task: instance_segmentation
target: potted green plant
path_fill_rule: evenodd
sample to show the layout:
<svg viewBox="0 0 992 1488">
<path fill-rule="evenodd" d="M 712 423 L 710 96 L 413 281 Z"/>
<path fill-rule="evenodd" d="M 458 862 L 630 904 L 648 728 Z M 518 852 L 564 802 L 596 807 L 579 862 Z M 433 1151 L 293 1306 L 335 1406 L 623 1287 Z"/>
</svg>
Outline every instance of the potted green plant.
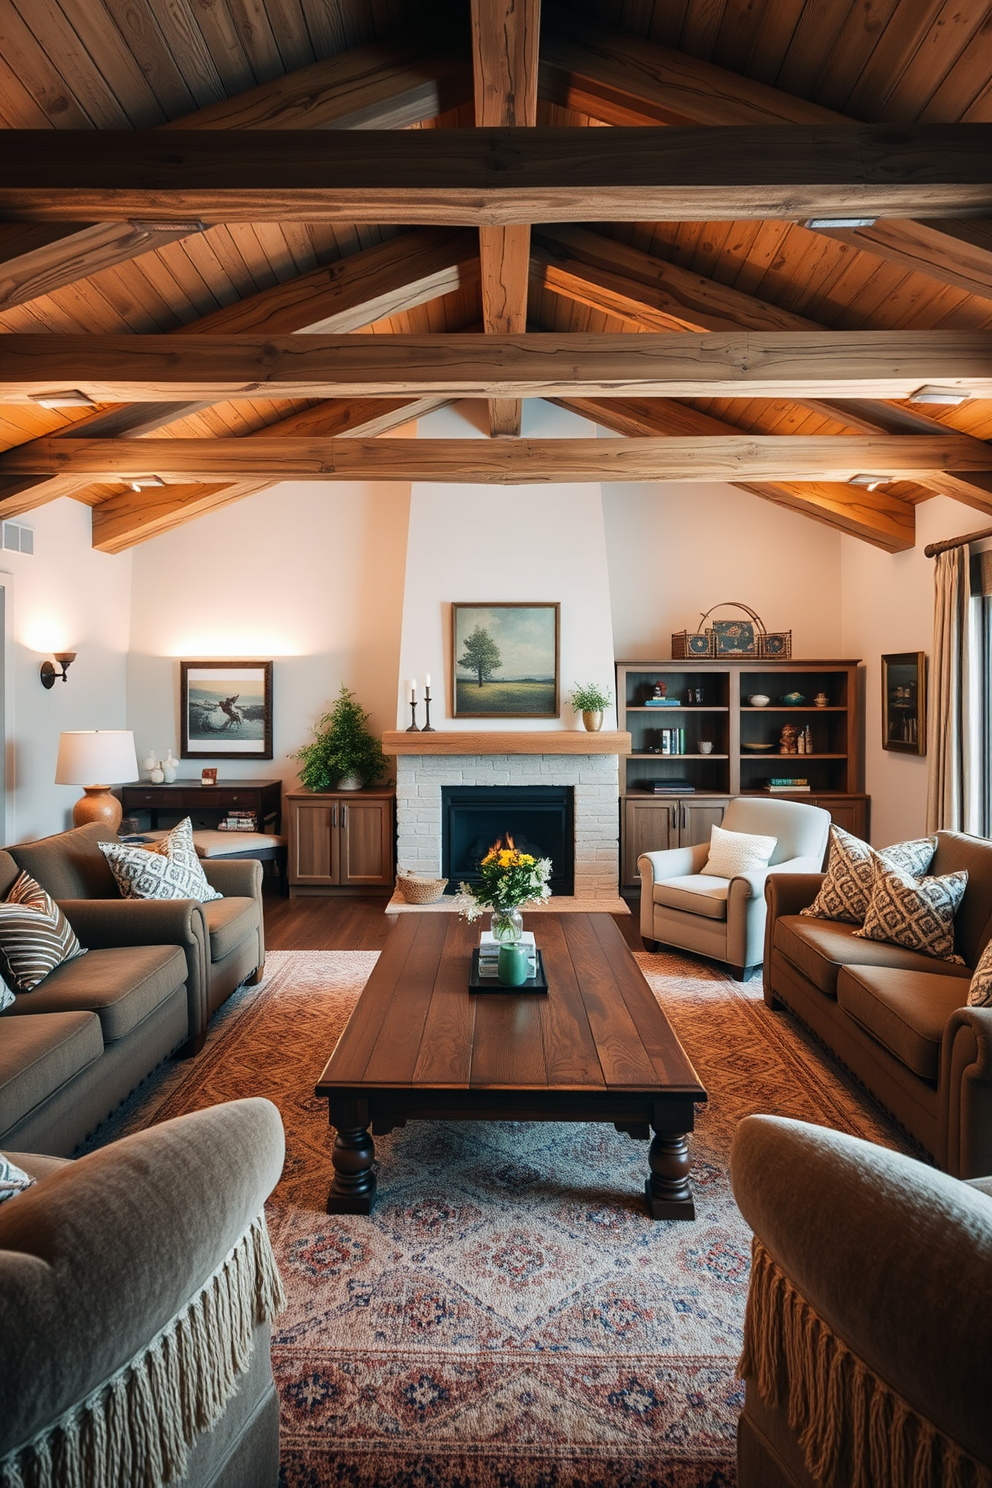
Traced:
<svg viewBox="0 0 992 1488">
<path fill-rule="evenodd" d="M 330 713 L 324 714 L 314 729 L 315 738 L 293 757 L 301 761 L 300 780 L 305 787 L 314 791 L 337 789 L 358 789 L 379 780 L 387 768 L 387 761 L 378 738 L 371 733 L 366 726 L 369 714 L 363 710 L 351 691 L 342 683 L 339 696 Z"/>
<path fill-rule="evenodd" d="M 597 731 L 601 728 L 604 710 L 611 705 L 613 697 L 612 691 L 602 688 L 597 684 L 593 683 L 586 685 L 577 685 L 572 688 L 568 700 L 571 707 L 582 714 L 583 724 L 587 731 Z"/>
</svg>

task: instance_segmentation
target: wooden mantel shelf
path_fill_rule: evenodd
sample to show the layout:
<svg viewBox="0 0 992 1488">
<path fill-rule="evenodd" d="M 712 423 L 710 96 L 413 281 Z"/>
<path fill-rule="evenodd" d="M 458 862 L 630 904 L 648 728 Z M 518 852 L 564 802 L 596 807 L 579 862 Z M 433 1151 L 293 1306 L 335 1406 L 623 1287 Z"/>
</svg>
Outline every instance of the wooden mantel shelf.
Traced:
<svg viewBox="0 0 992 1488">
<path fill-rule="evenodd" d="M 382 734 L 382 747 L 388 755 L 446 755 L 451 756 L 535 754 L 540 755 L 628 755 L 631 748 L 630 733 L 625 731 L 544 730 L 536 731 L 436 731 L 432 732 L 395 730 Z"/>
</svg>

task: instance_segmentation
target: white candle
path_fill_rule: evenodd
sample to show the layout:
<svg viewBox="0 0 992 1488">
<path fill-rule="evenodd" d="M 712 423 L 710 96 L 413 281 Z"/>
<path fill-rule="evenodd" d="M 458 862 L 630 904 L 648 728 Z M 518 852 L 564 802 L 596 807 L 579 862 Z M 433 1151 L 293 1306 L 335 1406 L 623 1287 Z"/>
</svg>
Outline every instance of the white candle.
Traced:
<svg viewBox="0 0 992 1488">
<path fill-rule="evenodd" d="M 431 677 L 428 672 L 425 676 L 425 688 L 429 690 L 431 682 Z"/>
<path fill-rule="evenodd" d="M 417 683 L 415 677 L 409 680 L 410 696 L 410 701 L 415 702 L 417 698 Z"/>
</svg>

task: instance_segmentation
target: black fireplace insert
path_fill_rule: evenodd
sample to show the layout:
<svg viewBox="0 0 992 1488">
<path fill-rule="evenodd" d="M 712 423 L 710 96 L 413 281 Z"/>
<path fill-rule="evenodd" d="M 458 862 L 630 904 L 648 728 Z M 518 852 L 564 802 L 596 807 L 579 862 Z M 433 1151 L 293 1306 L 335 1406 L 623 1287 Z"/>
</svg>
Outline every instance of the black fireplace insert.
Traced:
<svg viewBox="0 0 992 1488">
<path fill-rule="evenodd" d="M 447 894 L 457 893 L 459 883 L 478 884 L 478 865 L 492 845 L 510 836 L 518 850 L 552 861 L 550 885 L 553 896 L 574 894 L 574 791 L 572 787 L 545 786 L 492 787 L 442 786 L 442 874 L 449 879 Z"/>
</svg>

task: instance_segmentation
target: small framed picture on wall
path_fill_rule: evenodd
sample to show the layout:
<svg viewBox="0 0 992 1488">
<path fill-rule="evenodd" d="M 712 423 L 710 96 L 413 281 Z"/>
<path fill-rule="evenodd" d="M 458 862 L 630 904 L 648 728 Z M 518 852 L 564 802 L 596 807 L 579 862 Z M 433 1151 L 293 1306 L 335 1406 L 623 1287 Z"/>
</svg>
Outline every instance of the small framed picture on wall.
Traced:
<svg viewBox="0 0 992 1488">
<path fill-rule="evenodd" d="M 273 665 L 271 661 L 205 661 L 182 660 L 180 664 L 180 706 L 181 758 L 186 759 L 226 758 L 266 760 L 273 758 L 272 679 Z"/>
<path fill-rule="evenodd" d="M 926 754 L 926 654 L 922 652 L 882 654 L 882 748 L 917 755 Z"/>
</svg>

